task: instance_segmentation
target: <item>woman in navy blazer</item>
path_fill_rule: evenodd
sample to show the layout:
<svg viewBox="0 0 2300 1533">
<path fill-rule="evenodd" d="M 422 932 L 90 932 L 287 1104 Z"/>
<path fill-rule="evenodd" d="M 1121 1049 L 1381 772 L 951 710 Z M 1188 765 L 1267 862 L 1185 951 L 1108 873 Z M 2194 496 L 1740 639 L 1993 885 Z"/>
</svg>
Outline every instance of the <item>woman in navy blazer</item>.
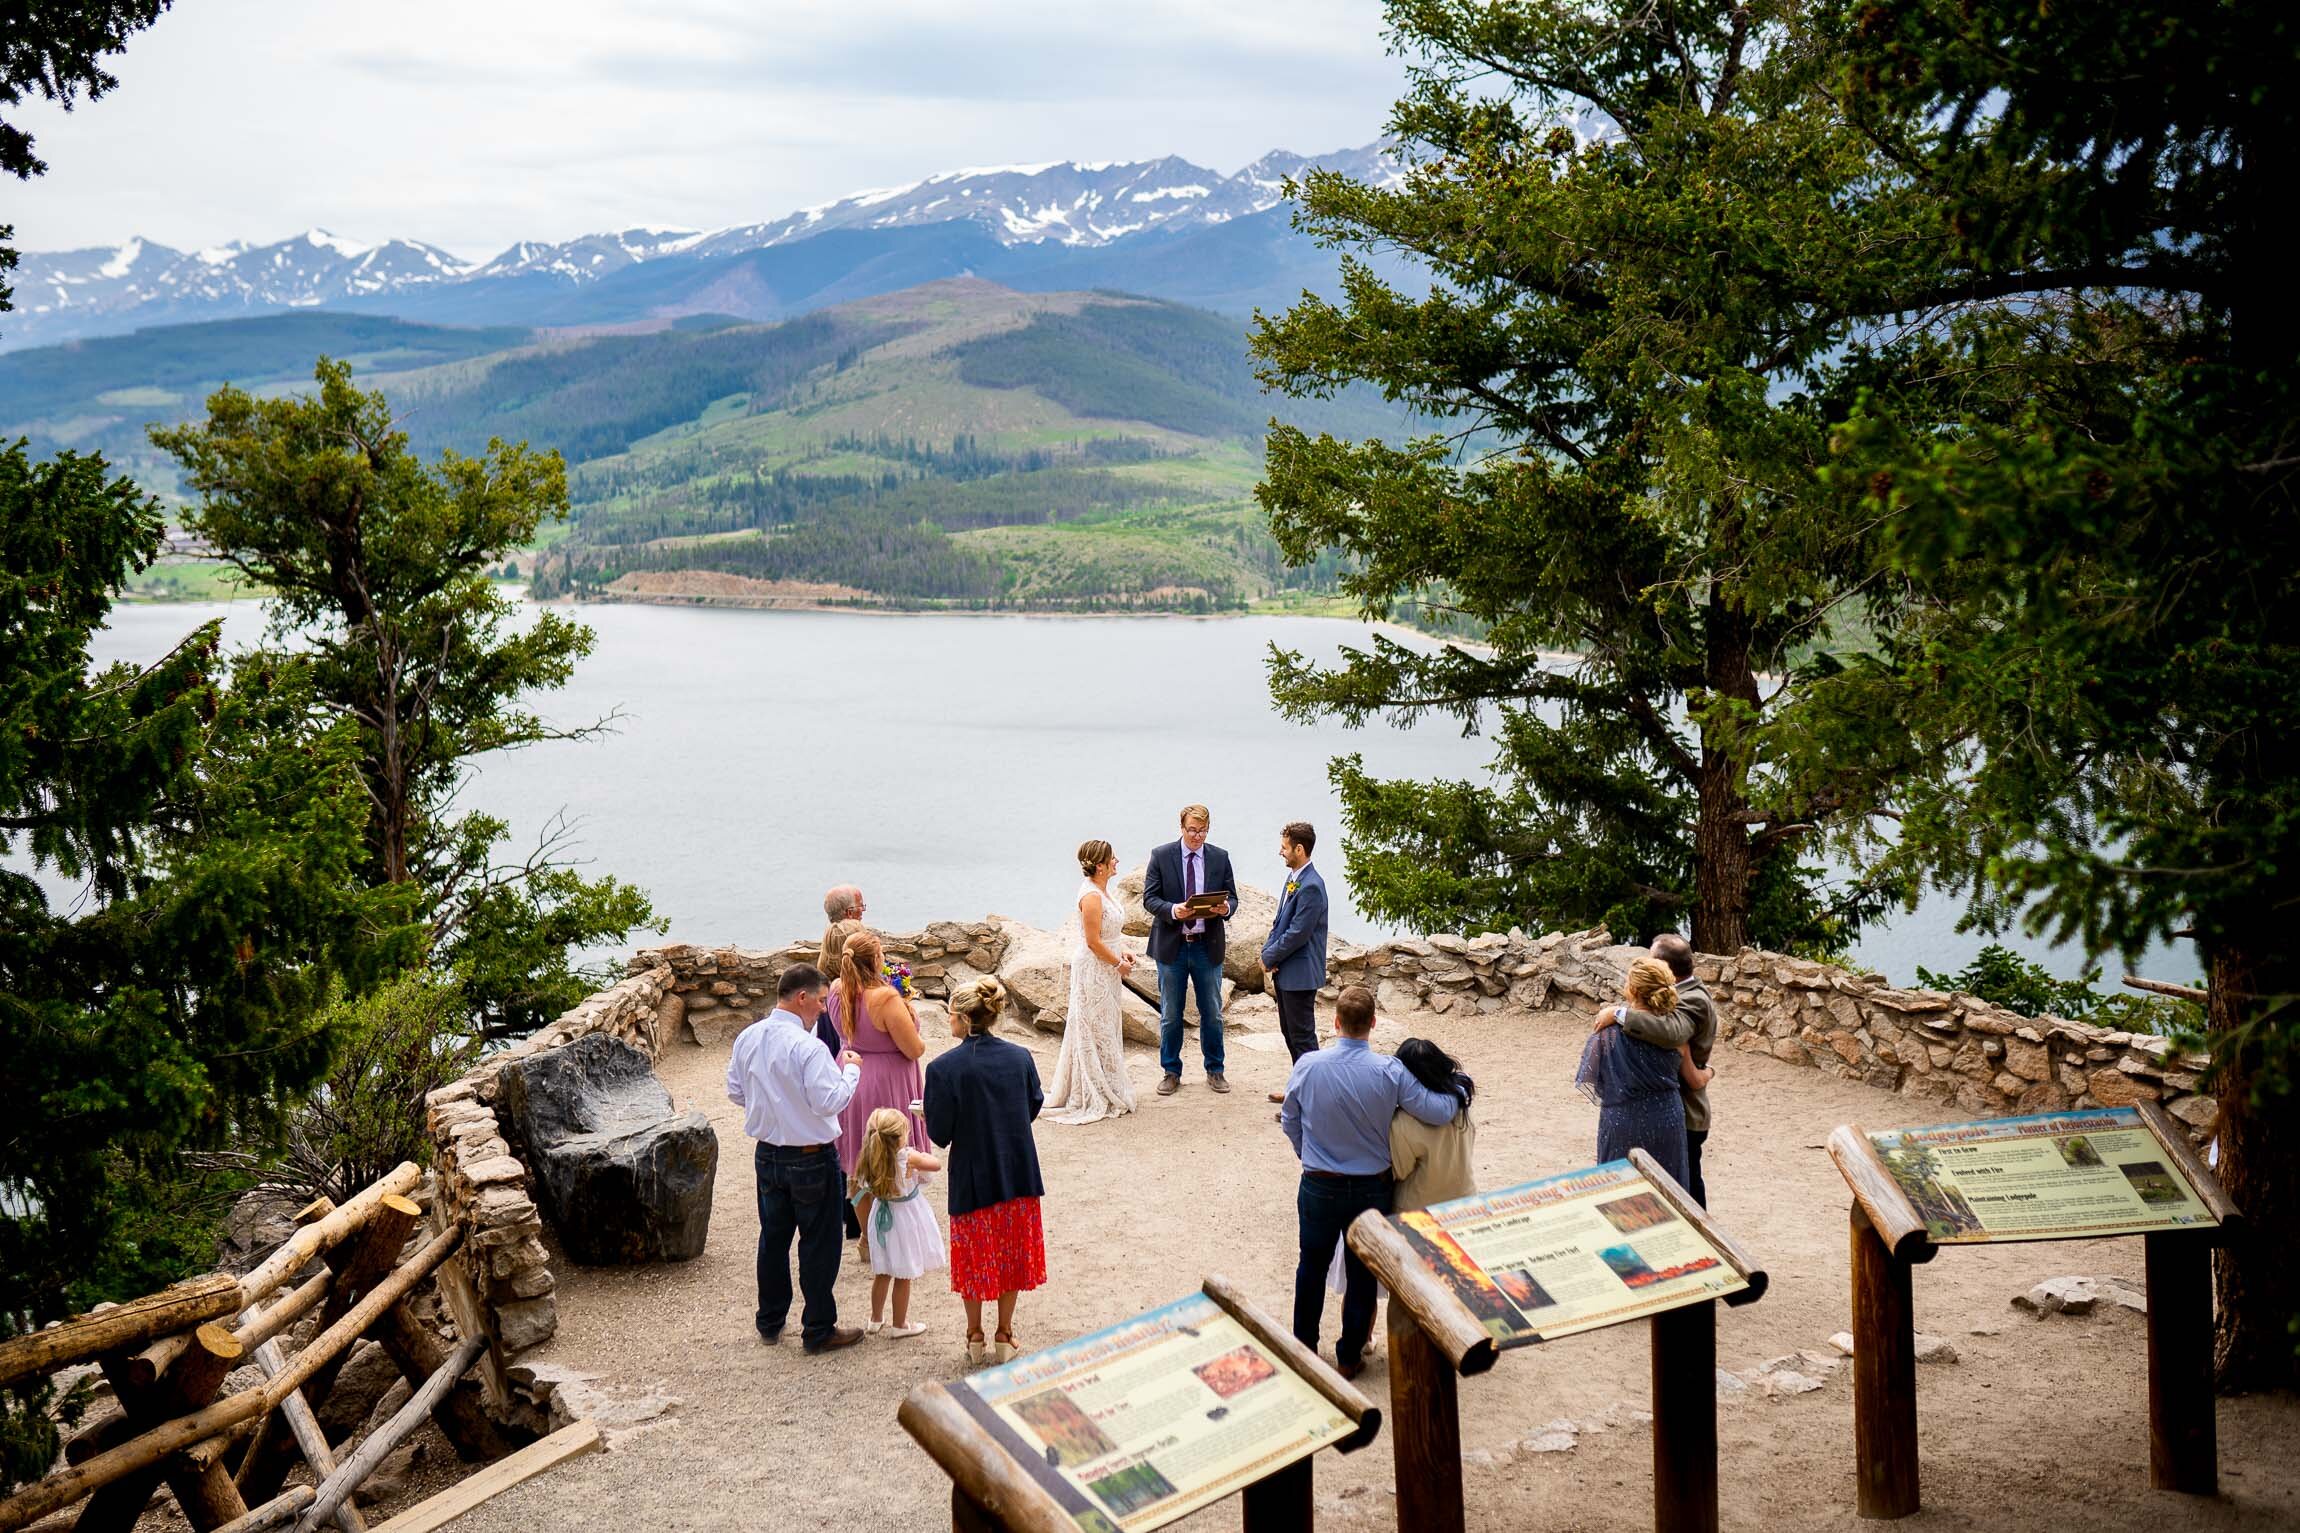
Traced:
<svg viewBox="0 0 2300 1533">
<path fill-rule="evenodd" d="M 947 1170 L 952 1288 L 964 1301 L 968 1324 L 967 1353 L 970 1364 L 1005 1363 L 1016 1354 L 1012 1317 L 1019 1292 L 1037 1288 L 1047 1280 L 1040 1203 L 1044 1189 L 1031 1126 L 1045 1100 L 1031 1053 L 990 1033 L 1007 1000 L 1003 985 L 986 975 L 969 983 L 951 996 L 951 1031 L 961 1043 L 932 1060 L 925 1072 L 923 1106 L 928 1137 L 950 1149 Z M 984 1301 L 996 1300 L 996 1331 L 987 1347 L 981 1323 Z"/>
</svg>

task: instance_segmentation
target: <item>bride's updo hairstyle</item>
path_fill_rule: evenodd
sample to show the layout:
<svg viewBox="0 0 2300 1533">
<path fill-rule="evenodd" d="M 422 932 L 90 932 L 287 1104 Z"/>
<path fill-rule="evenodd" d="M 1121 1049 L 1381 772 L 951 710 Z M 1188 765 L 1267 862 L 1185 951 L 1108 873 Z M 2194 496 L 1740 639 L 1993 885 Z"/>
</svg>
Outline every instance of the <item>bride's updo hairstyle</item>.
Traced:
<svg viewBox="0 0 2300 1533">
<path fill-rule="evenodd" d="M 1093 839 L 1084 842 L 1079 846 L 1077 856 L 1082 873 L 1090 879 L 1103 864 L 1112 860 L 1115 855 L 1112 844 L 1103 839 Z"/>
<path fill-rule="evenodd" d="M 995 977 L 981 976 L 962 986 L 951 995 L 949 1004 L 953 1013 L 965 1022 L 971 1034 L 978 1036 L 989 1034 L 1003 1011 L 1007 998 L 1004 986 Z"/>
</svg>

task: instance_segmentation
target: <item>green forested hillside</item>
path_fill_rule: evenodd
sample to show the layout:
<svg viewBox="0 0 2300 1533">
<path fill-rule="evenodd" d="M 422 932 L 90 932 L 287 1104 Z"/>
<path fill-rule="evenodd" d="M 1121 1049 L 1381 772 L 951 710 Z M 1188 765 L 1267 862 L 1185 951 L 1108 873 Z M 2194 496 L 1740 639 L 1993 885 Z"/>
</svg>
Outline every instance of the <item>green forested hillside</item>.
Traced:
<svg viewBox="0 0 2300 1533">
<path fill-rule="evenodd" d="M 557 448 L 567 460 L 574 518 L 521 565 L 543 595 L 780 600 L 751 581 L 842 587 L 837 599 L 911 605 L 1136 607 L 1217 610 L 1331 582 L 1331 569 L 1286 573 L 1250 499 L 1271 402 L 1256 388 L 1237 321 L 1119 294 L 1022 294 L 970 279 L 928 285 L 771 326 L 706 320 L 653 333 L 578 336 L 447 329 L 319 314 L 179 328 L 0 357 L 0 428 L 33 436 L 38 445 L 97 447 L 167 495 L 173 480 L 142 439 L 146 423 L 186 419 L 222 380 L 267 393 L 304 387 L 320 352 L 353 358 L 362 384 L 385 390 L 419 450 L 480 451 L 491 437 Z M 1353 435 L 1400 434 L 1401 420 L 1375 399 L 1286 403 L 1288 419 Z M 152 582 L 193 594 L 208 587 L 163 565 Z"/>
</svg>

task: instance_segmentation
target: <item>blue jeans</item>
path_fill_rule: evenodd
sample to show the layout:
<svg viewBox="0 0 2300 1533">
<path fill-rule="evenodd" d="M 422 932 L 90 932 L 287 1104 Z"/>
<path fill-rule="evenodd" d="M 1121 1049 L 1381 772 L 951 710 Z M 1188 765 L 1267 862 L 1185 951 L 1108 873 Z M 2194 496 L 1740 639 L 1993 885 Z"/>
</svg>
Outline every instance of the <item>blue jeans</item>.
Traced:
<svg viewBox="0 0 2300 1533">
<path fill-rule="evenodd" d="M 1225 1072 L 1220 989 L 1223 966 L 1204 941 L 1183 944 L 1180 962 L 1158 962 L 1161 1009 L 1160 1061 L 1165 1074 L 1180 1076 L 1185 979 L 1195 991 L 1204 1069 L 1211 1075 Z"/>
<path fill-rule="evenodd" d="M 1346 1368 L 1358 1362 L 1371 1335 L 1376 1309 L 1376 1282 L 1372 1274 L 1345 1245 L 1343 1235 L 1350 1223 L 1367 1210 L 1388 1214 L 1393 1198 L 1393 1179 L 1387 1171 L 1367 1176 L 1327 1177 L 1305 1173 L 1300 1177 L 1297 1200 L 1299 1252 L 1295 1284 L 1293 1334 L 1306 1346 L 1316 1351 L 1326 1292 L 1326 1279 L 1337 1244 L 1343 1244 L 1345 1288 L 1335 1359 Z"/>
<path fill-rule="evenodd" d="M 807 1344 L 818 1344 L 836 1327 L 837 1311 L 833 1289 L 841 1263 L 843 1184 L 834 1149 L 828 1145 L 807 1153 L 762 1143 L 755 1144 L 754 1164 L 761 1231 L 757 1249 L 758 1306 L 754 1326 L 764 1336 L 780 1335 L 792 1301 L 790 1249 L 795 1234 L 798 1247 L 799 1287 L 803 1296 L 802 1337 Z"/>
</svg>

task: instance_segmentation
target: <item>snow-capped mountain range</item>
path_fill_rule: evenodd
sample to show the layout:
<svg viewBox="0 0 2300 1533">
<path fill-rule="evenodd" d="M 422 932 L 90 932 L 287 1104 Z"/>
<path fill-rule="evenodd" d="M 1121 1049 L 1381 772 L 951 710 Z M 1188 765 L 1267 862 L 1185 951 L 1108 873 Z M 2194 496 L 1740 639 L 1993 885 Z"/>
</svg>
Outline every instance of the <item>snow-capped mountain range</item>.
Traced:
<svg viewBox="0 0 2300 1533">
<path fill-rule="evenodd" d="M 800 242 L 833 231 L 882 231 L 969 222 L 1002 245 L 1104 246 L 1148 231 L 1202 229 L 1267 212 L 1279 204 L 1285 180 L 1316 164 L 1377 184 L 1392 184 L 1402 171 L 1383 144 L 1314 156 L 1275 150 L 1230 177 L 1175 157 L 1123 164 L 1066 162 L 952 170 L 900 187 L 868 191 L 772 220 L 711 231 L 635 228 L 554 243 L 522 242 L 483 262 L 468 262 L 436 247 L 400 238 L 371 246 L 316 229 L 268 245 L 233 244 L 185 253 L 139 238 L 113 248 L 23 254 L 14 279 L 14 313 L 0 317 L 0 348 L 10 349 L 161 323 L 344 304 L 372 308 L 395 296 L 465 286 L 520 280 L 573 288 L 642 264 L 678 259 L 701 261 Z"/>
</svg>

